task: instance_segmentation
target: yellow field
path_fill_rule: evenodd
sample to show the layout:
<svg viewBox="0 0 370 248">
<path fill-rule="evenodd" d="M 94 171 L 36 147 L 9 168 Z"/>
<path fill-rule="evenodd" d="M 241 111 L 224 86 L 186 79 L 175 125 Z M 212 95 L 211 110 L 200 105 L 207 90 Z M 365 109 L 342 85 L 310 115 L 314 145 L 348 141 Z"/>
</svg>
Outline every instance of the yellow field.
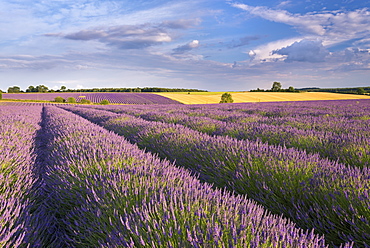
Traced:
<svg viewBox="0 0 370 248">
<path fill-rule="evenodd" d="M 235 103 L 250 102 L 264 102 L 287 101 L 298 101 L 321 100 L 333 100 L 356 99 L 370 99 L 370 96 L 366 95 L 342 94 L 335 93 L 315 92 L 292 93 L 284 92 L 245 92 L 241 93 L 237 92 L 230 92 Z M 180 102 L 186 104 L 206 104 L 219 103 L 221 96 L 224 92 L 192 92 L 189 94 L 186 92 L 179 93 L 155 93 L 161 95 Z"/>
</svg>

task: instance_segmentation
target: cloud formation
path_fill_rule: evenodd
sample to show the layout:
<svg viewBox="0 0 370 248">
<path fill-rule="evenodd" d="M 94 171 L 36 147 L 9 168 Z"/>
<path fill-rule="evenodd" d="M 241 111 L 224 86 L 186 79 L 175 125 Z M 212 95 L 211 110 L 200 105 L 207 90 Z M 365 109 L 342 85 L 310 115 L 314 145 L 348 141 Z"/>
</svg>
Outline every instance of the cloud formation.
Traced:
<svg viewBox="0 0 370 248">
<path fill-rule="evenodd" d="M 294 1 L 290 0 L 264 1 L 265 7 L 234 3 L 238 0 L 156 0 L 140 1 L 118 0 L 103 1 L 69 0 L 31 1 L 5 0 L 0 2 L 1 15 L 0 36 L 0 69 L 3 80 L 2 87 L 15 83 L 27 85 L 31 78 L 33 82 L 56 82 L 62 80 L 89 87 L 112 86 L 162 86 L 166 87 L 184 86 L 203 87 L 209 90 L 236 90 L 270 86 L 273 81 L 291 82 L 294 87 L 326 82 L 328 87 L 331 83 L 338 85 L 340 80 L 345 85 L 356 81 L 367 85 L 370 71 L 370 15 L 367 1 L 324 1 L 320 0 Z M 246 3 L 251 1 L 238 1 Z"/>
<path fill-rule="evenodd" d="M 243 10 L 247 11 L 252 14 L 263 18 L 271 21 L 283 23 L 293 26 L 297 27 L 297 28 L 309 33 L 320 35 L 325 35 L 325 29 L 323 25 L 328 19 L 330 17 L 327 15 L 323 15 L 305 14 L 307 15 L 292 14 L 285 10 L 276 10 L 261 6 L 254 7 L 244 4 L 232 4 L 232 6 L 239 8 Z"/>
<path fill-rule="evenodd" d="M 257 6 L 255 7 L 244 4 L 238 4 L 234 3 L 233 6 L 270 21 L 282 23 L 295 27 L 302 33 L 307 35 L 332 36 L 340 37 L 344 39 L 351 39 L 355 37 L 363 37 L 365 33 L 369 34 L 370 32 L 368 28 L 370 24 L 370 12 L 367 8 L 350 11 L 334 11 L 312 12 L 304 14 L 293 14 L 285 10 L 277 10 L 261 6 Z"/>
<path fill-rule="evenodd" d="M 82 30 L 78 32 L 66 34 L 46 34 L 46 36 L 58 36 L 66 39 L 75 40 L 85 41 L 94 40 L 104 43 L 108 45 L 115 46 L 121 49 L 140 49 L 162 43 L 172 41 L 172 38 L 168 31 L 160 27 L 155 26 L 150 24 L 144 24 L 140 25 L 122 25 L 110 27 L 103 28 L 99 28 L 87 30 Z"/>
<path fill-rule="evenodd" d="M 172 29 L 187 29 L 199 24 L 201 20 L 197 19 L 180 19 L 178 20 L 164 21 L 158 24 L 150 23 L 134 25 L 121 25 L 106 27 L 102 27 L 82 30 L 77 32 L 65 34 L 61 33 L 54 33 L 44 34 L 47 36 L 61 37 L 65 39 L 85 41 L 95 40 L 108 45 L 117 47 L 121 49 L 140 49 L 164 43 L 170 42 L 173 40 L 173 36 L 170 31 Z M 185 46 L 184 48 L 179 48 L 178 52 L 183 49 L 187 50 Z M 193 48 L 194 45 L 189 44 L 189 48 Z"/>
<path fill-rule="evenodd" d="M 260 36 L 258 35 L 254 35 L 250 36 L 245 36 L 236 41 L 234 39 L 229 46 L 229 48 L 235 48 L 247 45 L 249 45 L 251 41 L 259 40 L 260 38 Z"/>
<path fill-rule="evenodd" d="M 160 26 L 165 28 L 176 29 L 188 29 L 198 25 L 201 23 L 201 20 L 198 18 L 194 19 L 186 19 L 172 20 L 168 21 L 168 20 L 162 22 Z"/>
<path fill-rule="evenodd" d="M 318 40 L 302 40 L 298 42 L 294 42 L 292 45 L 276 50 L 271 53 L 285 56 L 284 62 L 313 62 L 311 63 L 320 62 L 324 62 L 326 57 L 329 53 L 322 44 L 322 41 Z"/>
<path fill-rule="evenodd" d="M 253 64 L 259 63 L 284 61 L 287 62 L 308 62 L 313 63 L 324 62 L 331 58 L 330 62 L 332 67 L 340 61 L 347 62 L 360 59 L 361 54 L 361 61 L 366 61 L 365 57 L 370 55 L 367 51 L 370 46 L 369 38 L 370 34 L 370 11 L 366 8 L 351 10 L 322 11 L 310 12 L 303 14 L 297 14 L 291 13 L 285 10 L 268 8 L 263 6 L 251 6 L 245 4 L 233 3 L 232 6 L 243 10 L 251 14 L 273 22 L 282 23 L 294 27 L 300 34 L 300 36 L 282 40 L 276 40 L 259 46 L 249 51 L 248 54 Z M 337 51 L 345 45 L 347 46 L 347 50 Z M 332 49 L 332 54 L 327 50 Z"/>
<path fill-rule="evenodd" d="M 199 42 L 198 40 L 194 40 L 184 45 L 180 46 L 176 47 L 178 48 L 173 49 L 173 54 L 181 54 L 192 50 L 199 47 Z"/>
</svg>

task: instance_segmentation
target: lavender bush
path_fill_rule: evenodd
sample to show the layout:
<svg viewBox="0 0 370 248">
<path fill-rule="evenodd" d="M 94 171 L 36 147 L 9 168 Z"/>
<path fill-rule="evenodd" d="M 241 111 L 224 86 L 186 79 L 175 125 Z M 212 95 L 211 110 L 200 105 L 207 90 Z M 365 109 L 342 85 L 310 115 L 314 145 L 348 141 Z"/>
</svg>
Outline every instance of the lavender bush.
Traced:
<svg viewBox="0 0 370 248">
<path fill-rule="evenodd" d="M 118 247 L 202 247 L 206 246 L 259 247 L 305 246 L 310 247 L 325 247 L 324 240 L 312 233 L 295 228 L 294 224 L 280 217 L 269 214 L 264 209 L 242 196 L 234 196 L 228 192 L 212 189 L 210 185 L 201 183 L 184 169 L 178 168 L 166 161 L 162 161 L 152 155 L 143 152 L 120 137 L 68 112 L 55 108 L 45 108 L 44 123 L 45 137 L 48 141 L 47 147 L 50 152 L 46 162 L 46 181 L 55 196 L 49 210 L 42 213 L 53 213 L 54 206 L 58 206 L 58 236 L 63 237 L 64 245 L 82 247 Z"/>
<path fill-rule="evenodd" d="M 61 105 L 49 103 L 0 103 L 0 247 L 339 247 L 369 247 L 370 192 L 370 175 L 367 162 L 370 116 L 370 100 L 353 101 L 327 101 L 255 104 L 173 105 L 107 105 Z M 158 154 L 163 160 L 129 143 L 125 138 L 145 149 Z M 351 155 L 342 149 L 348 145 L 356 145 Z M 313 138 L 312 148 L 302 141 Z M 274 134 L 279 130 L 284 138 Z M 346 143 L 332 137 L 341 137 Z M 63 107 L 71 112 L 55 107 Z"/>
<path fill-rule="evenodd" d="M 37 133 L 40 129 L 39 122 L 41 118 L 41 106 L 35 106 L 25 109 L 24 107 L 4 105 L 0 107 L 0 247 L 17 247 L 24 243 L 25 235 L 25 231 L 28 215 L 25 210 L 29 204 L 33 186 L 36 180 L 33 176 L 33 165 L 35 161 L 34 146 L 34 140 Z"/>
<path fill-rule="evenodd" d="M 368 101 L 364 100 L 353 105 L 346 105 L 341 102 L 334 102 L 335 110 L 332 106 L 320 107 L 323 102 L 316 102 L 316 105 L 303 108 L 302 104 L 287 105 L 285 109 L 274 103 L 262 105 L 252 104 L 239 104 L 234 107 L 218 108 L 214 105 L 202 106 L 182 106 L 177 108 L 169 107 L 154 108 L 150 106 L 131 108 L 123 106 L 107 109 L 114 112 L 131 114 L 147 120 L 181 124 L 202 132 L 212 135 L 225 135 L 239 139 L 258 140 L 272 144 L 298 148 L 308 152 L 317 153 L 334 161 L 361 167 L 370 165 L 370 118 L 367 111 L 370 111 Z M 348 112 L 352 108 L 355 113 Z"/>
<path fill-rule="evenodd" d="M 345 166 L 296 149 L 290 149 L 279 146 L 271 146 L 260 142 L 242 141 L 227 137 L 211 136 L 178 125 L 147 121 L 124 114 L 119 115 L 110 112 L 85 108 L 71 107 L 70 110 L 106 127 L 106 128 L 124 136 L 141 147 L 158 154 L 162 157 L 167 158 L 198 173 L 201 179 L 252 197 L 275 213 L 282 213 L 292 219 L 302 228 L 314 228 L 325 235 L 326 239 L 338 246 L 342 242 L 356 242 L 356 245 L 363 246 L 369 243 L 370 233 L 369 221 L 370 217 L 369 211 L 370 207 L 369 192 L 370 188 L 369 171 L 367 167 L 361 169 L 354 167 Z"/>
<path fill-rule="evenodd" d="M 237 196 L 224 190 L 213 189 L 210 184 L 202 183 L 187 170 L 143 151 L 123 138 L 96 125 L 76 115 L 52 106 L 44 106 L 41 113 L 41 105 L 29 105 L 21 110 L 13 104 L 9 106 L 0 106 L 1 177 L 0 200 L 0 241 L 1 247 L 327 247 L 323 237 L 296 227 L 294 223 L 280 216 L 273 215 L 259 205 L 243 196 Z M 350 243 L 343 247 L 353 247 Z"/>
<path fill-rule="evenodd" d="M 339 162 L 362 167 L 370 165 L 370 136 L 364 135 L 365 131 L 359 135 L 352 132 L 339 133 L 327 131 L 319 131 L 312 129 L 301 129 L 287 125 L 276 125 L 266 124 L 260 121 L 244 123 L 226 122 L 204 117 L 190 116 L 182 114 L 164 113 L 154 111 L 138 115 L 144 119 L 154 121 L 160 121 L 168 123 L 177 123 L 191 128 L 198 131 L 206 133 L 210 135 L 220 135 L 234 137 L 238 139 L 258 140 L 276 145 L 283 144 L 288 147 L 295 147 L 313 153 L 318 153 L 323 157 L 327 157 L 334 161 L 338 160 Z"/>
</svg>

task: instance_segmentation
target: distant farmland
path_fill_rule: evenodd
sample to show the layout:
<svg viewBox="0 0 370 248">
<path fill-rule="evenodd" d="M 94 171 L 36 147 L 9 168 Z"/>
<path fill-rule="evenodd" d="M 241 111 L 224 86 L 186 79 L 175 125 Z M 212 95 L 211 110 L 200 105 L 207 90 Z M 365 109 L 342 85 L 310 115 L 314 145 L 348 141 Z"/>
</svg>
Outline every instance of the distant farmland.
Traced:
<svg viewBox="0 0 370 248">
<path fill-rule="evenodd" d="M 287 101 L 298 101 L 321 100 L 334 100 L 357 99 L 370 99 L 370 96 L 349 94 L 345 94 L 317 92 L 287 93 L 289 92 L 242 92 L 244 93 L 236 92 L 231 92 L 232 97 L 235 103 L 250 102 L 264 102 Z M 170 98 L 179 102 L 186 104 L 204 104 L 219 103 L 221 96 L 223 92 L 191 92 L 190 94 L 182 92 L 180 93 L 156 93 L 159 95 Z"/>
<path fill-rule="evenodd" d="M 100 93 L 64 92 L 58 93 L 3 93 L 3 100 L 22 100 L 45 101 L 53 101 L 57 97 L 61 97 L 66 100 L 70 97 L 76 98 L 76 102 L 80 102 L 83 99 L 89 100 L 93 103 L 99 103 L 105 99 L 114 104 L 210 104 L 219 103 L 221 96 L 224 92 L 178 92 L 174 93 L 170 92 L 160 93 Z M 252 102 L 268 102 L 291 101 L 329 100 L 362 99 L 370 99 L 370 96 L 365 95 L 345 94 L 322 92 L 309 92 L 299 93 L 277 92 L 230 92 L 235 103 Z"/>
<path fill-rule="evenodd" d="M 61 97 L 66 100 L 70 97 L 74 97 L 78 103 L 83 99 L 89 100 L 93 103 L 98 103 L 103 100 L 107 100 L 111 103 L 118 104 L 180 104 L 176 101 L 163 96 L 158 95 L 149 93 L 94 93 L 64 92 L 59 93 L 19 93 L 3 94 L 3 99 L 16 100 L 30 100 L 49 101 L 53 101 L 57 97 Z"/>
</svg>

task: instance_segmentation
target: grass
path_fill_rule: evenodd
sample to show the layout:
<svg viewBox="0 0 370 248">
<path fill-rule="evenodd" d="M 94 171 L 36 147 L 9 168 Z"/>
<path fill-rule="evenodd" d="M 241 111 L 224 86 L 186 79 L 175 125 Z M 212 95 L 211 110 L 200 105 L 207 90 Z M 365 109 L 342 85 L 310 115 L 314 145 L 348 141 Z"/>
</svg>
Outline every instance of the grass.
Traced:
<svg viewBox="0 0 370 248">
<path fill-rule="evenodd" d="M 343 94 L 336 93 L 318 92 L 304 92 L 300 93 L 280 92 L 229 92 L 232 96 L 234 103 L 251 102 L 264 102 L 287 101 L 298 101 L 321 100 L 334 100 L 357 99 L 370 99 L 370 97 L 365 95 Z M 219 103 L 221 96 L 224 92 L 190 92 L 190 95 L 186 92 L 182 92 L 176 93 L 171 92 L 167 93 L 155 93 L 157 94 L 180 102 L 186 104 L 210 104 Z"/>
</svg>

